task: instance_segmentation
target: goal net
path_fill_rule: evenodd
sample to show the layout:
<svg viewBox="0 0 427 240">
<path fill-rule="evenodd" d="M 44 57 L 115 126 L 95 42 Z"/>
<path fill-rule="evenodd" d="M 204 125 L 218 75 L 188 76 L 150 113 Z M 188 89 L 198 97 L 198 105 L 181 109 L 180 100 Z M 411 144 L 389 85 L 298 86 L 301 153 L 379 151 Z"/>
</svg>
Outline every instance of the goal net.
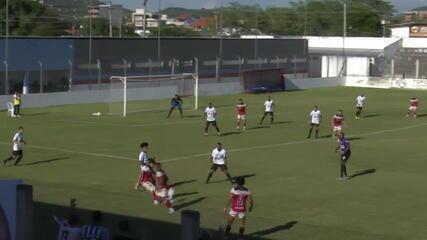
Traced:
<svg viewBox="0 0 427 240">
<path fill-rule="evenodd" d="M 114 76 L 110 77 L 109 90 L 109 114 L 127 116 L 127 114 L 150 111 L 166 111 L 171 107 L 170 100 L 176 94 L 182 97 L 183 103 L 182 108 L 185 110 L 194 110 L 198 108 L 198 75 L 190 73 L 183 73 L 185 74 L 167 75 L 135 76 Z"/>
</svg>

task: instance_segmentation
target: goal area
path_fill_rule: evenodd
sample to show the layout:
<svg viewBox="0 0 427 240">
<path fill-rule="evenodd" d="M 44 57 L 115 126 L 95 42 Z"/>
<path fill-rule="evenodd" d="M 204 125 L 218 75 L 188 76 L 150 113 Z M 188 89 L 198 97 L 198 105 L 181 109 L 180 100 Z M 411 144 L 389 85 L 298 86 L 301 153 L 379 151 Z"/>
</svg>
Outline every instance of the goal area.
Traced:
<svg viewBox="0 0 427 240">
<path fill-rule="evenodd" d="M 127 116 L 127 114 L 150 111 L 167 111 L 171 106 L 170 101 L 176 94 L 182 97 L 183 103 L 182 108 L 185 110 L 196 110 L 198 107 L 198 75 L 193 73 L 182 73 L 184 74 L 166 75 L 134 76 L 111 76 L 109 86 L 109 106 L 108 110 L 110 115 L 118 115 Z"/>
</svg>

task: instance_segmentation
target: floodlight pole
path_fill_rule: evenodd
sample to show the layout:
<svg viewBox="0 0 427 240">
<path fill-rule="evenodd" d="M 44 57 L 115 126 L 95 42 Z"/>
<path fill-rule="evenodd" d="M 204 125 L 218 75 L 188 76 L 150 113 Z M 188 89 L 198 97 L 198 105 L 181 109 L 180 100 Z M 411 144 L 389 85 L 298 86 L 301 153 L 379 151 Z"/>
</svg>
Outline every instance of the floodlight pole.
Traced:
<svg viewBox="0 0 427 240">
<path fill-rule="evenodd" d="M 5 33 L 5 55 L 4 59 L 5 71 L 5 95 L 8 95 L 9 93 L 9 87 L 8 70 L 9 72 L 8 63 L 8 57 L 9 45 L 8 47 L 9 41 L 9 0 L 6 0 L 6 10 Z"/>
<path fill-rule="evenodd" d="M 43 78 L 43 65 L 42 61 L 38 61 L 40 69 L 40 74 L 39 78 L 40 78 L 39 80 L 40 88 L 39 92 L 42 93 L 43 93 L 43 87 L 44 83 Z"/>
<path fill-rule="evenodd" d="M 346 74 L 347 61 L 346 57 L 345 42 L 347 35 L 347 4 L 345 0 L 344 0 L 343 7 L 343 61 L 342 72 L 342 76 L 345 76 Z"/>
<path fill-rule="evenodd" d="M 161 29 L 160 24 L 161 26 L 161 0 L 158 0 L 158 25 L 157 42 L 157 53 L 158 61 L 160 61 L 161 57 L 161 41 L 160 37 L 161 37 L 160 33 Z"/>
<path fill-rule="evenodd" d="M 113 36 L 112 21 L 112 0 L 110 0 L 109 5 L 109 35 L 111 39 Z"/>
</svg>

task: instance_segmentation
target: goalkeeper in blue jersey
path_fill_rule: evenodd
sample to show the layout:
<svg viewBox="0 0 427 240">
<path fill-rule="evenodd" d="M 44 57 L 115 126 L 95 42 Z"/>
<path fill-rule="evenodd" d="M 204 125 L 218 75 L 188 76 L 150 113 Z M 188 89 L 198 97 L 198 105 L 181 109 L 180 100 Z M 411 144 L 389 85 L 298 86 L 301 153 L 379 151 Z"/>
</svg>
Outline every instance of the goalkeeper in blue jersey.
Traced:
<svg viewBox="0 0 427 240">
<path fill-rule="evenodd" d="M 178 108 L 179 112 L 180 110 L 180 115 L 182 119 L 183 117 L 183 112 L 182 108 L 183 102 L 182 97 L 177 94 L 172 98 L 170 103 L 171 107 L 167 116 L 167 118 L 169 118 L 174 109 Z"/>
</svg>

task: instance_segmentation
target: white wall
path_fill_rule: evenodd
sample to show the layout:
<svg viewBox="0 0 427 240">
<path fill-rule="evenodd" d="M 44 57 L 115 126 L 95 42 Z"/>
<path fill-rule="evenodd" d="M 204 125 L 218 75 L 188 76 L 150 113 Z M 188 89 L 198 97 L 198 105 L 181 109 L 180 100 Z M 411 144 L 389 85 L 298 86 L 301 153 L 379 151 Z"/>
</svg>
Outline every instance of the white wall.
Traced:
<svg viewBox="0 0 427 240">
<path fill-rule="evenodd" d="M 402 43 L 402 47 L 405 48 L 427 48 L 427 39 L 425 38 L 404 38 Z"/>
<path fill-rule="evenodd" d="M 391 37 L 406 38 L 408 38 L 410 35 L 410 28 L 408 27 L 399 27 L 395 28 L 391 28 Z"/>
<path fill-rule="evenodd" d="M 285 82 L 285 89 L 288 90 L 298 90 L 314 88 L 330 87 L 343 86 L 345 85 L 345 78 L 343 77 L 334 77 L 330 78 L 315 78 L 293 79 L 286 79 Z"/>
<path fill-rule="evenodd" d="M 347 37 L 343 43 L 343 37 L 303 37 L 308 40 L 309 48 L 343 48 L 343 45 L 347 49 L 372 49 L 381 50 L 385 48 L 389 45 L 401 39 L 397 38 L 385 38 L 363 37 Z"/>
<path fill-rule="evenodd" d="M 346 75 L 349 76 L 369 76 L 369 58 L 367 57 L 348 57 L 347 60 L 347 71 Z"/>
</svg>

